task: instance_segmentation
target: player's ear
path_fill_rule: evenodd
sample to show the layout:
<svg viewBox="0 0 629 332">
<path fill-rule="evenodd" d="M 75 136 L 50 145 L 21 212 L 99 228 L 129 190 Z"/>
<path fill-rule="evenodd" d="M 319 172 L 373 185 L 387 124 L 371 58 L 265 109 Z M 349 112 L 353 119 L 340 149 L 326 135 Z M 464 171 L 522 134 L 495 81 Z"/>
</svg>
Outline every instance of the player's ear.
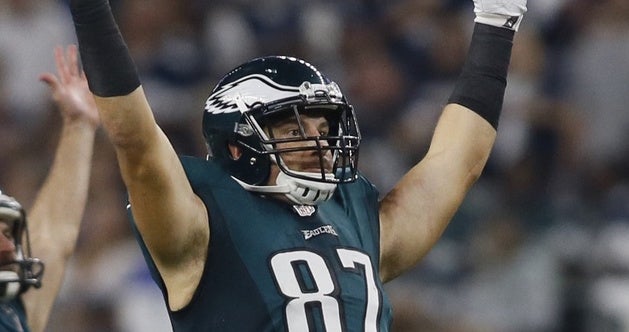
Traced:
<svg viewBox="0 0 629 332">
<path fill-rule="evenodd" d="M 240 147 L 237 146 L 230 143 L 228 144 L 228 148 L 230 152 L 231 157 L 233 160 L 237 160 L 242 156 L 242 152 L 240 148 Z"/>
</svg>

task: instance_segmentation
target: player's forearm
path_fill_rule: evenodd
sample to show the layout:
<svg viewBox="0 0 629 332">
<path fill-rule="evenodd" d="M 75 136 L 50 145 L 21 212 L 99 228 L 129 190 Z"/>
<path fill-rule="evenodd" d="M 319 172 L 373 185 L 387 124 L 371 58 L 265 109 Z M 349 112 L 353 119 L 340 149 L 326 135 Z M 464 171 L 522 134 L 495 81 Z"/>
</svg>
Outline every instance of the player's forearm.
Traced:
<svg viewBox="0 0 629 332">
<path fill-rule="evenodd" d="M 95 137 L 96 129 L 92 124 L 84 122 L 73 122 L 64 124 L 58 144 L 52 166 L 46 179 L 37 196 L 32 208 L 29 212 L 29 218 L 31 233 L 34 250 L 39 253 L 49 249 L 45 248 L 38 250 L 36 246 L 50 243 L 45 238 L 64 245 L 63 255 L 68 255 L 72 253 L 87 200 L 93 151 L 93 144 Z"/>
<path fill-rule="evenodd" d="M 24 293 L 24 301 L 28 315 L 28 320 L 32 331 L 43 331 L 49 317 L 52 305 L 61 285 L 66 264 L 74 250 L 80 230 L 80 225 L 83 217 L 88 194 L 92 154 L 96 128 L 90 123 L 80 122 L 64 124 L 52 166 L 46 179 L 37 196 L 29 215 L 31 246 L 34 253 L 46 263 L 46 271 L 45 280 L 41 289 Z"/>
<path fill-rule="evenodd" d="M 496 130 L 484 119 L 475 112 L 466 107 L 456 104 L 451 104 L 446 106 L 435 129 L 429 150 L 426 155 L 426 161 L 432 160 L 434 156 L 441 156 L 437 159 L 443 160 L 440 169 L 449 170 L 448 174 L 444 174 L 444 179 L 451 179 L 453 183 L 463 184 L 462 189 L 466 192 L 480 175 L 491 152 L 496 136 Z"/>
<path fill-rule="evenodd" d="M 95 96 L 95 101 L 99 112 L 102 125 L 106 132 L 111 142 L 119 153 L 130 154 L 135 154 L 138 158 L 153 143 L 160 130 L 157 125 L 149 105 L 144 94 L 141 86 L 127 96 L 105 97 Z"/>
</svg>

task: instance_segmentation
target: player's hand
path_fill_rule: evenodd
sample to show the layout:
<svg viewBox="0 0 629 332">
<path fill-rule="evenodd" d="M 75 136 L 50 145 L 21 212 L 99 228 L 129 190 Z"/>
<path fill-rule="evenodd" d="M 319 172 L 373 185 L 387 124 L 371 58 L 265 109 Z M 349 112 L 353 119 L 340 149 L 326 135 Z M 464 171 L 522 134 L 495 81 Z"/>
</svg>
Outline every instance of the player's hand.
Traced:
<svg viewBox="0 0 629 332">
<path fill-rule="evenodd" d="M 474 11 L 476 15 L 475 22 L 501 27 L 517 31 L 522 20 L 524 14 L 527 10 L 527 0 L 474 0 Z"/>
<path fill-rule="evenodd" d="M 62 46 L 57 46 L 54 51 L 56 65 L 58 76 L 51 73 L 45 73 L 40 76 L 40 80 L 47 84 L 51 89 L 53 100 L 59 108 L 64 121 L 69 122 L 82 121 L 87 123 L 95 128 L 100 125 L 100 120 L 94 98 L 89 89 L 85 75 L 79 67 L 78 52 L 76 45 L 69 45 L 64 53 Z"/>
</svg>

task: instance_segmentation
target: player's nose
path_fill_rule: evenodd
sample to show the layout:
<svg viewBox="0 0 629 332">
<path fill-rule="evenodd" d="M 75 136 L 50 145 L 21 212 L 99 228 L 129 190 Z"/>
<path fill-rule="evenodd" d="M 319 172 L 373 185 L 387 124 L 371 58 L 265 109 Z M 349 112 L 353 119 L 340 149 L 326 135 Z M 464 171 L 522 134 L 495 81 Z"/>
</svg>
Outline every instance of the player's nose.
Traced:
<svg viewBox="0 0 629 332">
<path fill-rule="evenodd" d="M 12 257 L 12 255 L 14 255 L 16 249 L 14 241 L 3 234 L 0 234 L 0 260 L 4 260 L 8 257 Z"/>
</svg>

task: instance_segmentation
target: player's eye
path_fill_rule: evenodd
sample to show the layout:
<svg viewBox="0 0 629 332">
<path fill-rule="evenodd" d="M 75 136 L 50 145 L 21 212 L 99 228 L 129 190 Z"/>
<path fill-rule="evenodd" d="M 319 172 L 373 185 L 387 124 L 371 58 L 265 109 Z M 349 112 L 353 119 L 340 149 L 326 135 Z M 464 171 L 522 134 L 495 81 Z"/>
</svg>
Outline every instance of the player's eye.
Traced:
<svg viewBox="0 0 629 332">
<path fill-rule="evenodd" d="M 10 229 L 6 230 L 2 232 L 3 236 L 9 240 L 13 240 L 13 235 Z"/>
</svg>

